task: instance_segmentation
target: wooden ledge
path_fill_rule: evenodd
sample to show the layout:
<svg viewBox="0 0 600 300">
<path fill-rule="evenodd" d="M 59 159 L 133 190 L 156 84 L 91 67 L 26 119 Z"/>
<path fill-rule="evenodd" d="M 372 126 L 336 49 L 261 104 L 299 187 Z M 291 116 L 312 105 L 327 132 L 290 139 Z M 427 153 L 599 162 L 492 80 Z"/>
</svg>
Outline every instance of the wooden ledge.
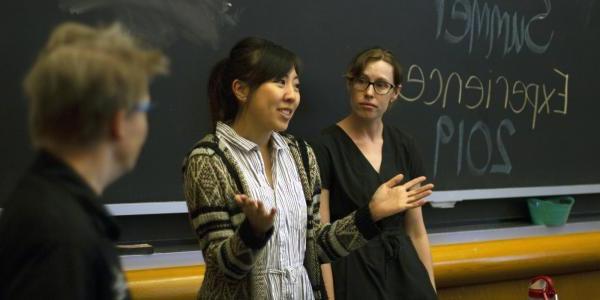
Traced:
<svg viewBox="0 0 600 300">
<path fill-rule="evenodd" d="M 126 275 L 131 292 L 134 299 L 155 300 L 163 299 L 178 300 L 184 300 L 195 299 L 204 277 L 205 267 L 204 265 L 189 266 L 168 268 L 126 271 Z"/>
<path fill-rule="evenodd" d="M 527 279 L 540 274 L 556 275 L 600 270 L 600 230 L 599 232 L 524 238 L 516 239 L 433 246 L 432 253 L 437 286 L 441 289 L 476 284 L 495 282 L 514 279 Z M 127 271 L 127 277 L 131 291 L 135 299 L 171 299 L 176 300 L 195 299 L 203 278 L 205 270 L 204 264 L 191 266 Z"/>
<path fill-rule="evenodd" d="M 432 250 L 437 287 L 448 287 L 479 283 L 491 282 L 517 278 L 526 278 L 541 274 L 557 274 L 574 273 L 586 271 L 600 270 L 600 232 L 561 235 L 505 240 L 434 246 Z"/>
</svg>

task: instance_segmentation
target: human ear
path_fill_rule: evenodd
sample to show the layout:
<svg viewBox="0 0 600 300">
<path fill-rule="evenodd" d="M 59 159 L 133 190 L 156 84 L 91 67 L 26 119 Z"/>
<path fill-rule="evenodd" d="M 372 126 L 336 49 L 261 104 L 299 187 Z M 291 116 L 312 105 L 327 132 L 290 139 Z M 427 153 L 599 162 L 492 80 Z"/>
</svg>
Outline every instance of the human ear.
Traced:
<svg viewBox="0 0 600 300">
<path fill-rule="evenodd" d="M 126 134 L 126 125 L 128 114 L 124 109 L 119 109 L 114 115 L 109 125 L 109 138 L 112 140 L 121 140 L 125 138 Z"/>
<path fill-rule="evenodd" d="M 396 101 L 399 96 L 402 86 L 403 85 L 399 84 L 393 89 L 392 99 L 389 101 L 392 103 Z"/>
<path fill-rule="evenodd" d="M 237 100 L 241 101 L 242 102 L 246 102 L 250 91 L 249 85 L 239 79 L 235 79 L 232 83 L 232 86 L 231 86 L 233 93 Z"/>
</svg>

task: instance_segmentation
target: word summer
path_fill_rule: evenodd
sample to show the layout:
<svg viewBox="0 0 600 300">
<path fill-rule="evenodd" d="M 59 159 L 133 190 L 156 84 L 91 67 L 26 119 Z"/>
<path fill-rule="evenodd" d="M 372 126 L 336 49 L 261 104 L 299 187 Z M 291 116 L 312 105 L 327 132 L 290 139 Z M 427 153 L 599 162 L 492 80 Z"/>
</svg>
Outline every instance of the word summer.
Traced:
<svg viewBox="0 0 600 300">
<path fill-rule="evenodd" d="M 499 108 L 517 115 L 524 114 L 529 114 L 531 121 L 531 129 L 535 129 L 537 120 L 539 115 L 566 115 L 568 111 L 569 97 L 569 75 L 554 67 L 552 75 L 557 77 L 550 80 L 554 82 L 559 82 L 559 86 L 550 86 L 545 83 L 530 83 L 519 80 L 512 80 L 502 75 L 484 80 L 475 75 L 462 75 L 456 72 L 452 72 L 446 76 L 437 68 L 432 69 L 427 76 L 420 66 L 413 64 L 409 68 L 403 90 L 400 96 L 404 101 L 413 102 L 419 101 L 429 106 L 439 105 L 443 110 L 451 103 L 448 98 L 455 99 L 454 103 L 465 107 L 470 110 Z M 431 97 L 431 93 L 436 95 Z"/>
<path fill-rule="evenodd" d="M 528 18 L 515 12 L 504 11 L 497 5 L 490 5 L 484 1 L 482 5 L 476 0 L 454 0 L 450 5 L 446 6 L 446 0 L 436 0 L 437 22 L 436 39 L 440 37 L 443 29 L 443 39 L 452 44 L 460 44 L 465 38 L 468 42 L 468 54 L 472 53 L 474 41 L 487 41 L 487 59 L 495 48 L 494 42 L 498 40 L 503 56 L 513 52 L 517 54 L 523 49 L 529 49 L 532 53 L 541 54 L 545 53 L 550 46 L 554 33 L 547 22 L 543 22 L 551 13 L 551 4 L 549 0 L 544 0 L 542 11 Z M 535 41 L 532 27 L 537 27 L 538 35 L 544 35 L 543 40 Z M 448 27 L 453 24 L 454 34 Z M 451 8 L 447 13 L 445 7 Z"/>
</svg>

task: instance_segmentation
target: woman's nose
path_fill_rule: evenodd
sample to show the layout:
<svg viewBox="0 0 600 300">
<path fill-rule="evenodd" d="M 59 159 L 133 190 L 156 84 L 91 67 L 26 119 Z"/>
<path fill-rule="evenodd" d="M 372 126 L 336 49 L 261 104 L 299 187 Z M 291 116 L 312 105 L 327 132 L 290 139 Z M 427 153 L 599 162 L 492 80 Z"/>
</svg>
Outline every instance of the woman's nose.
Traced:
<svg viewBox="0 0 600 300">
<path fill-rule="evenodd" d="M 288 101 L 292 101 L 294 102 L 298 101 L 300 97 L 300 93 L 293 84 L 289 84 L 287 86 L 286 84 L 284 99 Z"/>
</svg>

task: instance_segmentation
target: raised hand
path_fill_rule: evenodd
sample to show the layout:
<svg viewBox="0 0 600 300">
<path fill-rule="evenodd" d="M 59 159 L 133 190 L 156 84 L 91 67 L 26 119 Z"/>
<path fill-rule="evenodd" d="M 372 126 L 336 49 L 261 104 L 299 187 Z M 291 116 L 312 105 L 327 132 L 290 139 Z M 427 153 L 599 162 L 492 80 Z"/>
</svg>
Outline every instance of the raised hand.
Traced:
<svg viewBox="0 0 600 300">
<path fill-rule="evenodd" d="M 269 230 L 273 225 L 276 212 L 276 208 L 273 208 L 269 211 L 266 210 L 262 201 L 250 199 L 247 195 L 239 194 L 235 196 L 235 201 L 240 207 L 244 213 L 250 224 L 255 235 L 257 236 L 261 236 Z"/>
<path fill-rule="evenodd" d="M 420 186 L 427 178 L 423 176 L 415 178 L 403 184 L 400 184 L 404 177 L 401 173 L 381 185 L 374 194 L 369 204 L 372 219 L 376 222 L 384 218 L 401 212 L 410 209 L 422 206 L 427 202 L 423 199 L 432 193 L 433 184 L 427 184 Z"/>
</svg>

